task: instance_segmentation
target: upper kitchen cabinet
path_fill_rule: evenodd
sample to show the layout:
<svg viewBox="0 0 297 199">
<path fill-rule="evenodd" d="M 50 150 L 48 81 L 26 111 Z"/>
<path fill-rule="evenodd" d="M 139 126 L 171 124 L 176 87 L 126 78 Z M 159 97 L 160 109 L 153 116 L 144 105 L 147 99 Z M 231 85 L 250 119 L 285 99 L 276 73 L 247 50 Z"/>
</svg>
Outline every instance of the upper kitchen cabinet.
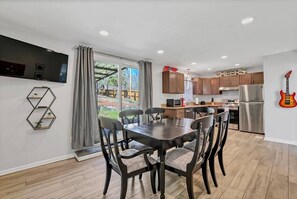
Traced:
<svg viewBox="0 0 297 199">
<path fill-rule="evenodd" d="M 223 76 L 219 78 L 220 86 L 221 87 L 229 87 L 229 76 Z"/>
<path fill-rule="evenodd" d="M 162 72 L 162 92 L 164 93 L 179 94 L 183 94 L 184 92 L 184 74 L 176 72 L 169 71 L 166 71 Z"/>
<path fill-rule="evenodd" d="M 250 73 L 246 73 L 248 74 L 239 75 L 239 84 L 241 85 L 245 85 L 252 84 L 252 74 Z"/>
<path fill-rule="evenodd" d="M 232 75 L 228 76 L 223 76 L 219 78 L 219 83 L 220 83 L 219 87 L 238 87 L 240 82 L 240 80 L 239 75 Z"/>
<path fill-rule="evenodd" d="M 211 91 L 211 79 L 209 78 L 203 78 L 203 95 L 207 95 L 212 94 Z"/>
<path fill-rule="evenodd" d="M 211 94 L 220 94 L 219 88 L 220 86 L 220 78 L 212 78 L 210 79 L 211 89 Z"/>
<path fill-rule="evenodd" d="M 177 73 L 177 93 L 182 93 L 183 95 L 184 91 L 184 80 L 185 82 L 184 78 L 184 74 L 182 73 Z"/>
<path fill-rule="evenodd" d="M 256 72 L 258 73 L 253 73 L 252 77 L 253 81 L 253 84 L 264 84 L 264 73 L 262 72 Z"/>
<path fill-rule="evenodd" d="M 192 78 L 193 86 L 193 94 L 196 95 L 202 95 L 203 93 L 203 82 L 202 78 L 201 78 L 195 77 L 197 78 Z"/>
<path fill-rule="evenodd" d="M 231 75 L 233 76 L 229 76 L 229 87 L 238 87 L 239 85 L 239 75 Z"/>
</svg>

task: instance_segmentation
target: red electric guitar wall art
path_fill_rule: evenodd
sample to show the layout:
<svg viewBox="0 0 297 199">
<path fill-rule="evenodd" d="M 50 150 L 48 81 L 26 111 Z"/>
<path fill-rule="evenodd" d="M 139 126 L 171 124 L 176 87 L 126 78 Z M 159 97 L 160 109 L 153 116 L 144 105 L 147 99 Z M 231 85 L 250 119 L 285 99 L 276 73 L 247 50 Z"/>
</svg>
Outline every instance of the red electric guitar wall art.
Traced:
<svg viewBox="0 0 297 199">
<path fill-rule="evenodd" d="M 292 94 L 289 93 L 289 79 L 292 72 L 292 70 L 290 71 L 285 75 L 286 81 L 286 90 L 285 94 L 282 90 L 280 91 L 281 99 L 279 103 L 280 106 L 284 108 L 292 108 L 297 106 L 297 101 L 296 103 L 295 97 L 296 93 L 295 92 Z"/>
</svg>

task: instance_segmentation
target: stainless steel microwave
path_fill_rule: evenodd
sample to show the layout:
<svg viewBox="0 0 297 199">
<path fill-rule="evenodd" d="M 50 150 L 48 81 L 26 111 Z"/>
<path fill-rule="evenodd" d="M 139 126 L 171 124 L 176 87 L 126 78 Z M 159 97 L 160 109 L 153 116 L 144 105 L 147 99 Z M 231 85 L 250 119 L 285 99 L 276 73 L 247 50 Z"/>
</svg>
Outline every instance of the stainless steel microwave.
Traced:
<svg viewBox="0 0 297 199">
<path fill-rule="evenodd" d="M 182 104 L 181 105 L 181 100 L 179 99 L 167 99 L 167 101 L 166 106 L 169 107 L 181 106 Z"/>
</svg>

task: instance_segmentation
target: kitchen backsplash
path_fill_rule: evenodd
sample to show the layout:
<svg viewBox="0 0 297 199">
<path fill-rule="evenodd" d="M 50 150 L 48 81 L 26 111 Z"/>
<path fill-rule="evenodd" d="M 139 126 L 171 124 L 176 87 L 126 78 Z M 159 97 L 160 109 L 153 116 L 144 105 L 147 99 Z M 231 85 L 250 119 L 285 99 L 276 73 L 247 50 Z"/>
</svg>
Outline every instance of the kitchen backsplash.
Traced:
<svg viewBox="0 0 297 199">
<path fill-rule="evenodd" d="M 194 95 L 194 101 L 197 96 L 199 98 L 199 102 L 202 101 L 210 102 L 212 97 L 213 99 L 214 97 L 214 102 L 221 102 L 223 98 L 224 99 L 239 99 L 239 91 L 223 91 L 221 95 Z"/>
</svg>

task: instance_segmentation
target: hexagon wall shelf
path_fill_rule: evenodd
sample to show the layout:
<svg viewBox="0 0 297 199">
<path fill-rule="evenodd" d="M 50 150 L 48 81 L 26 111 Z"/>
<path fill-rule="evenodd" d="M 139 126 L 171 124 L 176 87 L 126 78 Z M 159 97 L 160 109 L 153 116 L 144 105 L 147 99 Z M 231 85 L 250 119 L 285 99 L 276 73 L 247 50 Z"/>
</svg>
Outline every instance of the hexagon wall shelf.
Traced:
<svg viewBox="0 0 297 199">
<path fill-rule="evenodd" d="M 51 108 L 50 108 L 56 99 L 56 97 L 52 91 L 49 87 L 43 87 L 34 87 L 31 91 L 26 98 L 29 102 L 33 108 L 33 109 L 29 115 L 26 120 L 31 126 L 34 130 L 38 130 L 49 129 L 55 121 L 56 117 Z M 42 103 L 46 103 L 43 106 Z"/>
</svg>

